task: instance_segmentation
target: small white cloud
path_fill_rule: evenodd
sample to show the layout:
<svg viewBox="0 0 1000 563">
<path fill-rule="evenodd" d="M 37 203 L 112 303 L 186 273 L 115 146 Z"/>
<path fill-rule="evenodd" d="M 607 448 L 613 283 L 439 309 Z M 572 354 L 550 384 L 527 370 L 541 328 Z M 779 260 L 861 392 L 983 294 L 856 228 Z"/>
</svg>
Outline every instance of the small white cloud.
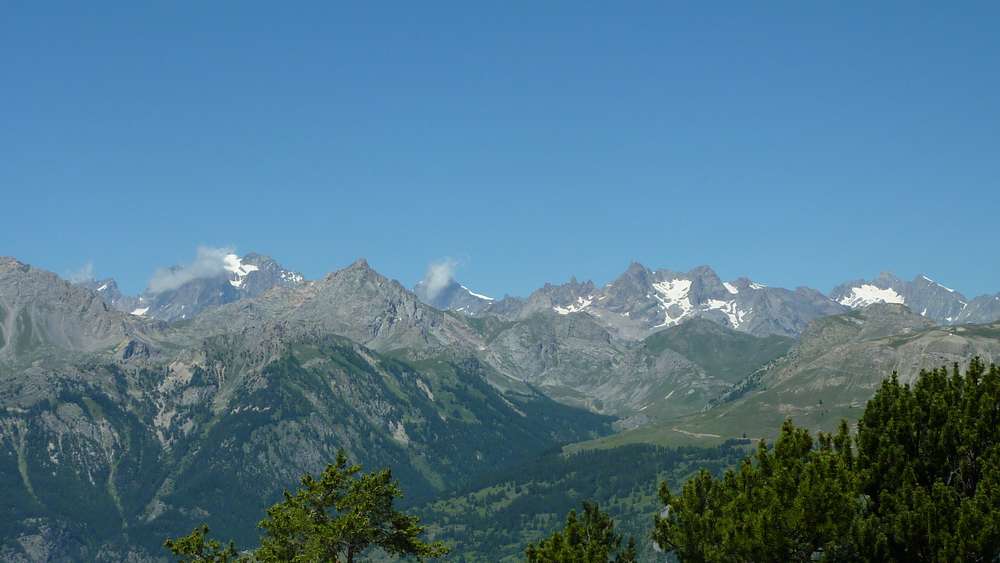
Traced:
<svg viewBox="0 0 1000 563">
<path fill-rule="evenodd" d="M 175 289 L 193 280 L 213 277 L 226 273 L 225 264 L 226 256 L 234 251 L 230 248 L 219 248 L 199 246 L 194 261 L 187 265 L 158 269 L 153 275 L 148 285 L 147 291 L 154 294 Z"/>
<path fill-rule="evenodd" d="M 445 258 L 434 262 L 429 265 L 421 284 L 428 299 L 434 299 L 445 288 L 453 281 L 455 270 L 459 264 L 453 259 L 449 258 Z"/>
<path fill-rule="evenodd" d="M 78 269 L 67 274 L 67 279 L 73 283 L 82 283 L 94 280 L 94 266 L 92 261 L 88 261 Z"/>
</svg>

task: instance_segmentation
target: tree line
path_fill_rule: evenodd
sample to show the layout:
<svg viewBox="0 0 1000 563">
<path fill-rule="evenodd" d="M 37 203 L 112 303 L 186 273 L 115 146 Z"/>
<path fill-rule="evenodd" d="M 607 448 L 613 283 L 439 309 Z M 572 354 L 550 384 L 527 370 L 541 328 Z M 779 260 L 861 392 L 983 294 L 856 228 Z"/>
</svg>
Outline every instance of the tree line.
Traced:
<svg viewBox="0 0 1000 563">
<path fill-rule="evenodd" d="M 901 384 L 895 374 L 885 380 L 867 405 L 854 433 L 844 421 L 836 432 L 812 434 L 786 420 L 773 446 L 761 440 L 754 453 L 718 477 L 703 468 L 675 494 L 662 482 L 657 493 L 662 505 L 648 541 L 683 562 L 840 561 L 997 561 L 1000 557 L 1000 369 L 974 358 L 963 372 L 958 366 L 921 372 L 913 385 Z M 374 548 L 399 557 L 436 558 L 448 554 L 445 544 L 421 540 L 424 530 L 417 518 L 394 509 L 393 503 L 402 493 L 388 470 L 365 474 L 342 453 L 318 478 L 304 476 L 299 489 L 271 507 L 259 525 L 263 532 L 259 548 L 240 554 L 233 545 L 210 539 L 206 526 L 164 544 L 181 562 L 290 561 L 352 562 Z M 623 539 L 612 518 L 594 503 L 584 501 L 581 512 L 570 511 L 563 527 L 524 549 L 528 563 L 597 562 L 634 563 L 638 558 L 635 538 Z"/>
</svg>

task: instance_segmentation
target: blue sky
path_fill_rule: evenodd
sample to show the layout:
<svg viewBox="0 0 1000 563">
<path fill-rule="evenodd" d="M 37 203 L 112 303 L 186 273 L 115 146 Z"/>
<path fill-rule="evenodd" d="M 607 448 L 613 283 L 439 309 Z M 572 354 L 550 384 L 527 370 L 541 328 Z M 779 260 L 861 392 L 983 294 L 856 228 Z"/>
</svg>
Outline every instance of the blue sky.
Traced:
<svg viewBox="0 0 1000 563">
<path fill-rule="evenodd" d="M 840 281 L 890 270 L 910 279 L 920 271 L 969 295 L 1000 291 L 997 218 L 1000 214 L 1000 58 L 998 3 L 839 2 L 596 3 L 578 2 L 432 3 L 283 4 L 255 2 L 67 3 L 7 2 L 0 17 L 0 187 L 3 207 L 0 252 L 66 275 L 90 261 L 98 276 L 115 276 L 127 291 L 141 290 L 157 267 L 191 261 L 199 244 L 266 253 L 314 278 L 361 257 L 410 286 L 430 262 L 447 256 L 459 260 L 458 278 L 485 294 L 523 294 L 549 280 L 614 278 L 633 260 L 678 270 L 709 263 L 726 279 L 743 275 L 774 285 L 830 288 Z"/>
</svg>

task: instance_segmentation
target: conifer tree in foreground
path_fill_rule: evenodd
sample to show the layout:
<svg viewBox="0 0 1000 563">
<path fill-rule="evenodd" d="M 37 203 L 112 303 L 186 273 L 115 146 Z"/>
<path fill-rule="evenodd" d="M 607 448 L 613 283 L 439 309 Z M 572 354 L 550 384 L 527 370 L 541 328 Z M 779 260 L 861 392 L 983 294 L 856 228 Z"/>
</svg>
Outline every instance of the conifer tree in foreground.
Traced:
<svg viewBox="0 0 1000 563">
<path fill-rule="evenodd" d="M 756 453 L 718 480 L 704 471 L 688 481 L 676 497 L 662 484 L 659 493 L 666 510 L 656 518 L 653 540 L 685 562 L 742 561 L 996 561 L 1000 556 L 1000 369 L 975 359 L 963 374 L 958 367 L 922 372 L 912 386 L 900 384 L 895 375 L 886 380 L 866 407 L 853 440 L 844 422 L 835 436 L 820 433 L 815 443 L 807 432 L 786 421 L 773 449 L 761 443 Z"/>
<path fill-rule="evenodd" d="M 443 556 L 448 550 L 442 543 L 426 543 L 419 538 L 424 531 L 417 518 L 398 511 L 393 506 L 394 500 L 402 495 L 402 491 L 388 469 L 363 474 L 359 465 L 349 464 L 345 453 L 340 451 L 334 464 L 328 465 L 318 479 L 306 474 L 301 480 L 301 486 L 294 494 L 285 491 L 284 500 L 267 509 L 267 517 L 258 524 L 265 532 L 259 548 L 250 554 L 238 555 L 232 543 L 224 548 L 218 541 L 207 538 L 208 528 L 202 525 L 186 537 L 166 541 L 164 545 L 183 563 L 207 562 L 226 563 L 241 561 L 266 562 L 306 561 L 341 563 L 352 563 L 371 547 L 396 556 L 415 556 L 421 559 Z"/>
<path fill-rule="evenodd" d="M 625 548 L 621 548 L 622 536 L 614 531 L 614 522 L 610 516 L 600 511 L 597 504 L 585 501 L 583 505 L 583 513 L 579 518 L 574 510 L 569 512 L 564 528 L 555 532 L 537 545 L 529 544 L 525 551 L 528 563 L 575 563 L 579 562 L 596 563 L 614 562 L 619 563 L 636 563 L 636 551 L 634 538 L 630 538 Z"/>
<path fill-rule="evenodd" d="M 207 525 L 200 525 L 188 535 L 177 539 L 169 539 L 164 542 L 164 546 L 176 556 L 180 563 L 233 563 L 249 560 L 240 555 L 232 541 L 224 547 L 218 540 L 208 538 L 209 529 Z"/>
</svg>

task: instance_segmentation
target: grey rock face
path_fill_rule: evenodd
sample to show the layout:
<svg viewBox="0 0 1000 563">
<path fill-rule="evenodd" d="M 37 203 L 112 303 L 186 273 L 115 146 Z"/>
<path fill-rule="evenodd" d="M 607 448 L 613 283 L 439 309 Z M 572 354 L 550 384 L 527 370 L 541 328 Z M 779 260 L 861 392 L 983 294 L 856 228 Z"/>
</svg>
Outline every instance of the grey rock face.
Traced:
<svg viewBox="0 0 1000 563">
<path fill-rule="evenodd" d="M 696 318 L 660 331 L 640 342 L 619 339 L 594 316 L 587 314 L 561 315 L 552 311 L 542 311 L 523 319 L 487 323 L 484 329 L 486 344 L 484 361 L 511 378 L 528 383 L 561 402 L 636 420 L 650 421 L 697 411 L 736 380 L 788 350 L 792 340 L 777 337 L 761 338 L 732 330 L 709 320 Z M 727 354 L 739 357 L 728 366 L 712 357 Z"/>
<path fill-rule="evenodd" d="M 25 359 L 53 351 L 88 352 L 113 346 L 141 333 L 145 323 L 140 319 L 133 319 L 111 308 L 97 292 L 70 283 L 49 272 L 35 268 L 11 258 L 0 257 L 0 359 Z"/>
<path fill-rule="evenodd" d="M 134 310 L 139 304 L 138 296 L 129 296 L 122 293 L 116 282 L 112 277 L 99 280 L 90 280 L 78 283 L 81 286 L 96 292 L 109 305 L 116 310 L 126 312 Z"/>
<path fill-rule="evenodd" d="M 239 300 L 241 292 L 230 284 L 227 276 L 220 276 L 213 278 L 206 278 L 190 281 L 175 289 L 153 294 L 148 292 L 139 296 L 136 308 L 129 312 L 134 315 L 160 319 L 168 322 L 192 317 L 204 310 Z"/>
<path fill-rule="evenodd" d="M 974 323 L 978 324 L 995 322 L 1000 319 L 1000 293 L 993 295 L 986 295 L 980 296 L 970 301 L 967 307 L 962 310 L 955 322 L 959 324 L 970 323 Z"/>
<path fill-rule="evenodd" d="M 248 253 L 239 260 L 247 274 L 243 275 L 239 272 L 230 272 L 230 284 L 239 287 L 245 297 L 257 296 L 274 287 L 294 287 L 302 284 L 305 280 L 302 274 L 284 268 L 271 257 L 254 253 Z M 253 265 L 256 269 L 246 268 Z"/>
</svg>

